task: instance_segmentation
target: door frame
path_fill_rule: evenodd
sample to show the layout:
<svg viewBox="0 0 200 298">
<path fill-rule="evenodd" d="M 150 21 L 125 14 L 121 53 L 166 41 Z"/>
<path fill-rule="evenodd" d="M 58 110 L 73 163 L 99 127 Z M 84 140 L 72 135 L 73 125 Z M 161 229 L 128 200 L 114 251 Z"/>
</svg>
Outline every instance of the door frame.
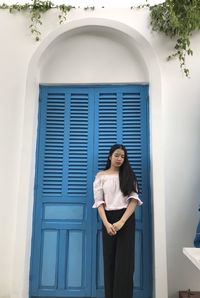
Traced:
<svg viewBox="0 0 200 298">
<path fill-rule="evenodd" d="M 87 94 L 95 98 L 92 99 L 99 98 L 99 94 L 104 92 L 107 93 L 113 92 L 119 94 L 115 100 L 120 96 L 122 100 L 123 97 L 121 97 L 123 92 L 128 93 L 140 92 L 140 102 L 139 106 L 144 106 L 142 110 L 142 117 L 140 122 L 141 128 L 141 133 L 143 125 L 145 125 L 145 133 L 140 135 L 145 139 L 145 147 L 140 149 L 142 149 L 141 153 L 144 158 L 145 156 L 148 163 L 144 162 L 145 168 L 145 172 L 143 173 L 146 177 L 143 181 L 146 185 L 144 193 L 147 193 L 150 198 L 150 182 L 149 178 L 150 174 L 149 169 L 149 164 L 150 160 L 149 155 L 149 125 L 148 108 L 149 104 L 148 99 L 148 92 L 149 88 L 148 85 L 134 84 L 114 84 L 95 85 L 85 84 L 84 86 L 76 85 L 71 86 L 67 85 L 61 87 L 52 85 L 48 87 L 41 86 L 40 93 L 40 97 L 39 124 L 38 129 L 37 156 L 36 164 L 35 189 L 35 198 L 37 198 L 38 191 L 37 187 L 39 175 L 41 175 L 41 171 L 43 171 L 43 166 L 41 169 L 39 161 L 45 157 L 43 157 L 44 151 L 44 127 L 46 126 L 47 120 L 42 120 L 46 114 L 46 110 L 48 106 L 47 96 L 48 92 L 53 93 L 65 93 L 65 91 L 67 95 L 69 89 L 69 93 L 73 92 L 77 93 L 81 92 L 80 95 L 85 89 Z M 152 248 L 151 229 L 149 224 L 149 220 L 151 223 L 151 204 L 150 200 L 147 200 L 143 208 L 146 208 L 142 211 L 146 214 L 142 217 L 145 221 L 145 225 L 144 223 L 146 234 L 142 241 L 147 241 L 148 245 L 148 252 L 150 252 L 150 255 L 143 254 L 143 261 L 145 262 L 147 270 L 151 272 L 152 268 L 151 255 Z M 34 228 L 37 224 L 39 230 L 41 230 L 41 238 L 42 236 L 42 225 L 41 228 L 38 219 L 37 221 L 38 215 L 41 219 L 42 205 L 42 201 L 38 201 L 40 202 L 34 204 L 34 215 L 33 220 Z M 38 243 L 40 243 L 40 238 L 36 243 L 35 236 L 35 232 L 34 232 L 32 241 L 32 245 L 36 248 L 37 246 L 37 252 L 32 251 L 39 261 L 39 250 Z M 148 283 L 145 278 L 143 282 L 148 286 L 148 291 L 145 287 L 146 292 L 152 292 L 152 283 L 151 278 Z M 91 257 L 94 261 L 94 256 L 96 248 L 96 240 L 92 240 L 91 244 L 92 246 L 93 255 Z M 96 223 L 96 213 L 90 211 L 91 215 L 91 221 Z M 33 268 L 36 266 L 32 259 L 32 265 L 31 272 L 36 273 L 39 269 Z M 97 108 L 94 101 L 88 105 L 88 108 L 92 106 L 96 112 Z M 38 289 L 40 291 L 37 285 L 39 279 L 34 281 L 35 285 L 33 288 L 35 288 L 34 291 Z M 93 291 L 102 292 L 97 289 L 94 291 L 94 284 L 91 284 L 91 289 L 93 293 Z M 118 107 L 121 111 L 121 105 L 122 101 L 121 100 Z M 150 233 L 146 232 L 149 226 Z M 96 276 L 95 272 L 91 271 L 93 272 L 92 276 Z M 88 133 L 91 129 L 88 126 Z M 143 277 L 148 278 L 144 273 Z M 65 94 L 65 104 L 67 103 Z M 141 141 L 141 147 L 144 142 Z M 40 177 L 39 181 L 41 181 L 42 177 Z M 136 90 L 134 90 L 134 85 L 135 85 Z M 95 235 L 91 234 L 92 238 Z M 94 146 L 98 144 L 96 144 L 96 139 Z M 69 117 L 69 111 L 67 111 Z M 148 220 L 148 226 L 146 221 Z M 96 131 L 94 129 L 94 134 Z M 90 180 L 93 178 L 91 176 Z M 92 265 L 92 270 L 94 270 Z M 90 109 L 88 110 L 91 113 Z M 42 155 L 39 153 L 42 152 Z M 65 134 L 65 138 L 67 137 Z M 117 137 L 117 131 L 116 134 Z"/>
</svg>

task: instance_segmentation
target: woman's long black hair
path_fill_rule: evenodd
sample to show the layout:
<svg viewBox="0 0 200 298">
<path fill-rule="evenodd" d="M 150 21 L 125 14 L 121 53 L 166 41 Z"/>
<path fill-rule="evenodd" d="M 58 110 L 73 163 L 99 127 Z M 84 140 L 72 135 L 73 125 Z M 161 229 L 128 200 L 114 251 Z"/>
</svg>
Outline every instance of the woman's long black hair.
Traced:
<svg viewBox="0 0 200 298">
<path fill-rule="evenodd" d="M 119 176 L 120 188 L 124 196 L 130 195 L 132 191 L 133 192 L 139 193 L 139 188 L 136 176 L 129 163 L 128 158 L 127 151 L 124 145 L 120 144 L 114 144 L 110 149 L 108 157 L 106 166 L 104 170 L 106 170 L 110 168 L 111 164 L 110 158 L 114 152 L 114 151 L 118 149 L 122 149 L 124 152 L 124 161 L 122 165 L 120 166 L 119 171 Z"/>
</svg>

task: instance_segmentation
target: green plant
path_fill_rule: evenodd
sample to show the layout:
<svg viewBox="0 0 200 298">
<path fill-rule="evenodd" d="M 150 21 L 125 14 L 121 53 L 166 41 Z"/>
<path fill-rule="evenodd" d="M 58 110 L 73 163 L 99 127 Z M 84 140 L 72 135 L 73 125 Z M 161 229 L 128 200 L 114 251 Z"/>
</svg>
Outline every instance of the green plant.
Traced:
<svg viewBox="0 0 200 298">
<path fill-rule="evenodd" d="M 53 4 L 51 1 L 44 1 L 44 2 L 40 0 L 34 0 L 32 5 L 29 7 L 31 16 L 31 24 L 30 26 L 32 34 L 35 36 L 36 41 L 38 41 L 40 39 L 39 37 L 41 33 L 40 34 L 39 28 L 42 24 L 41 18 L 41 14 L 46 12 L 47 11 L 52 8 Z"/>
<path fill-rule="evenodd" d="M 140 6 L 137 8 L 146 8 L 150 9 L 150 13 L 152 30 L 163 33 L 168 37 L 175 39 L 176 41 L 174 48 L 176 50 L 166 59 L 178 58 L 180 62 L 180 68 L 188 78 L 189 76 L 189 70 L 186 66 L 186 55 L 193 55 L 193 52 L 190 46 L 190 37 L 194 31 L 200 30 L 200 0 L 167 0 L 163 3 L 157 5 L 151 6 L 148 4 L 148 0 L 146 0 L 146 4 Z M 0 5 L 0 9 L 9 9 L 10 13 L 29 11 L 31 19 L 30 29 L 37 42 L 39 40 L 41 34 L 39 29 L 42 24 L 42 14 L 51 9 L 60 9 L 60 13 L 58 16 L 60 24 L 66 21 L 68 12 L 75 7 L 63 4 L 55 6 L 53 2 L 46 0 L 31 0 L 31 3 L 7 5 L 7 4 Z M 94 7 L 85 7 L 84 10 L 93 10 L 96 8 Z"/>
<path fill-rule="evenodd" d="M 61 15 L 60 13 L 58 17 L 59 19 L 59 23 L 61 24 L 66 21 L 68 12 L 71 12 L 69 11 L 73 8 L 76 8 L 74 7 L 69 5 L 67 6 L 64 4 L 62 4 L 58 6 L 61 12 Z"/>
<path fill-rule="evenodd" d="M 42 24 L 42 14 L 43 14 L 49 10 L 55 8 L 60 9 L 60 13 L 58 17 L 59 18 L 59 22 L 60 24 L 66 20 L 67 13 L 74 7 L 69 5 L 70 6 L 64 5 L 66 4 L 58 5 L 54 5 L 54 3 L 50 1 L 46 0 L 31 0 L 31 2 L 30 3 L 20 4 L 14 4 L 8 5 L 4 3 L 4 4 L 0 5 L 0 9 L 9 9 L 10 13 L 20 12 L 24 12 L 26 11 L 30 13 L 31 23 L 29 27 L 30 27 L 32 35 L 34 36 L 36 41 L 39 41 L 41 33 L 39 29 Z"/>
<path fill-rule="evenodd" d="M 189 77 L 189 70 L 186 66 L 186 55 L 193 55 L 193 52 L 190 46 L 190 38 L 193 32 L 200 29 L 200 0 L 166 0 L 164 3 L 150 7 L 151 23 L 152 29 L 155 31 L 164 33 L 165 35 L 176 39 L 176 43 L 174 47 L 175 52 L 168 56 L 168 60 L 174 58 L 178 58 L 180 62 L 180 66 L 181 70 L 185 73 L 186 77 Z"/>
</svg>

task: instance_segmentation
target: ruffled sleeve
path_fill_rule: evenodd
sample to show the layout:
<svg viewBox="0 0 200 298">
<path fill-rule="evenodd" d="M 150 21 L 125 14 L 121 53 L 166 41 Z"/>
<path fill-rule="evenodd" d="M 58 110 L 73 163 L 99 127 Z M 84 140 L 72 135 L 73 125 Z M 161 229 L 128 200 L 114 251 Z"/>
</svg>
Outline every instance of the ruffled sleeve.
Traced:
<svg viewBox="0 0 200 298">
<path fill-rule="evenodd" d="M 134 198 L 136 201 L 137 199 L 138 206 L 141 206 L 143 203 L 140 199 L 138 194 L 135 192 L 131 192 L 131 193 L 127 198 L 128 201 L 129 199 Z"/>
<path fill-rule="evenodd" d="M 98 208 L 101 204 L 105 204 L 103 190 L 102 183 L 102 179 L 100 175 L 97 175 L 93 183 L 94 202 L 93 208 Z"/>
</svg>

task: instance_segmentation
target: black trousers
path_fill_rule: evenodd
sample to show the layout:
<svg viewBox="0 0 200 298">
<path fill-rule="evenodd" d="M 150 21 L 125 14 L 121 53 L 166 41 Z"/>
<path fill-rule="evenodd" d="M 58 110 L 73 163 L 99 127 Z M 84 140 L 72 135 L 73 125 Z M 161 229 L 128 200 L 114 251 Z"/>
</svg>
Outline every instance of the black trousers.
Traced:
<svg viewBox="0 0 200 298">
<path fill-rule="evenodd" d="M 108 235 L 104 225 L 102 226 L 103 246 L 104 268 L 104 276 L 105 298 L 133 298 L 133 283 L 134 261 L 135 232 L 135 214 L 133 213 L 129 219 L 125 223 L 121 230 L 118 231 L 116 235 L 112 236 Z M 106 211 L 106 215 L 109 222 L 113 223 L 119 220 L 122 216 L 126 209 L 122 209 L 120 210 L 110 211 Z"/>
</svg>

